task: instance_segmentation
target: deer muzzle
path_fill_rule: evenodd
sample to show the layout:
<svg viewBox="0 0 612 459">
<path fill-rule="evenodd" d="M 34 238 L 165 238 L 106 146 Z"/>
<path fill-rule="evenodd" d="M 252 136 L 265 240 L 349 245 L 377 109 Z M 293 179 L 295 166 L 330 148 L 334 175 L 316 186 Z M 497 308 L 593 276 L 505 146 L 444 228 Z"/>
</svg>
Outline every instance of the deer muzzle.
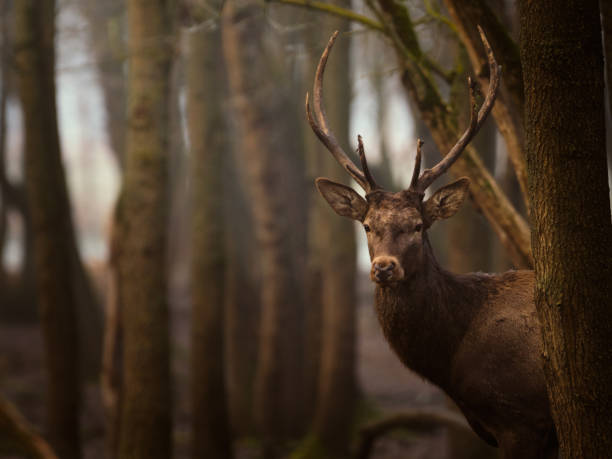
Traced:
<svg viewBox="0 0 612 459">
<path fill-rule="evenodd" d="M 382 284 L 389 283 L 401 280 L 404 274 L 400 264 L 397 258 L 392 256 L 378 256 L 372 261 L 372 265 L 370 275 L 371 280 L 377 283 Z"/>
</svg>

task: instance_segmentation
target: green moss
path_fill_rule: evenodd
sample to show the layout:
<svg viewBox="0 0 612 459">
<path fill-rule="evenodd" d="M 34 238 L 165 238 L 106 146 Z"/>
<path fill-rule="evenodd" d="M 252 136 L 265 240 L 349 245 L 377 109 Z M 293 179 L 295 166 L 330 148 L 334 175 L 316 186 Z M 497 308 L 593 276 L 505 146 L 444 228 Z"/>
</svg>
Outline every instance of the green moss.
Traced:
<svg viewBox="0 0 612 459">
<path fill-rule="evenodd" d="M 372 421 L 380 417 L 382 413 L 380 409 L 371 399 L 361 398 L 358 403 L 355 412 L 353 428 L 352 429 L 354 434 L 357 434 L 361 426 Z"/>
<path fill-rule="evenodd" d="M 330 451 L 318 436 L 314 433 L 310 433 L 301 440 L 289 456 L 290 459 L 338 459 L 338 453 Z M 354 415 L 350 435 L 350 443 L 346 449 L 347 456 L 351 445 L 355 444 L 358 438 L 359 432 L 362 426 L 381 416 L 381 410 L 370 400 L 362 398 L 358 401 L 354 411 Z"/>
<path fill-rule="evenodd" d="M 391 17 L 396 31 L 403 44 L 410 53 L 417 58 L 422 57 L 422 51 L 419 45 L 408 10 L 406 6 L 395 0 L 380 0 L 379 3 L 383 10 L 388 13 Z"/>
<path fill-rule="evenodd" d="M 296 448 L 289 457 L 291 459 L 333 459 L 334 456 L 328 451 L 319 438 L 319 437 L 314 434 L 310 434 L 304 438 L 300 444 Z"/>
</svg>

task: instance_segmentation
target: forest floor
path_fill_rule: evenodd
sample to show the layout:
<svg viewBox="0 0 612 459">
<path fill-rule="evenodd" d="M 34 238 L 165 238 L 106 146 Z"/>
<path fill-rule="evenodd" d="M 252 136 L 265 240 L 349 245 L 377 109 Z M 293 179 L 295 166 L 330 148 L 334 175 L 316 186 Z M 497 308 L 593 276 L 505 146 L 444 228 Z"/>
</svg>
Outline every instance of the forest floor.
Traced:
<svg viewBox="0 0 612 459">
<path fill-rule="evenodd" d="M 394 413 L 416 408 L 444 408 L 447 400 L 440 391 L 404 368 L 392 352 L 383 337 L 373 309 L 373 291 L 368 278 L 360 278 L 360 299 L 357 316 L 358 332 L 358 372 L 359 384 L 367 406 L 380 415 Z M 37 325 L 0 325 L 0 391 L 19 408 L 30 422 L 36 426 L 42 426 L 44 418 L 43 403 L 44 373 L 41 336 Z M 185 396 L 187 385 L 187 346 L 189 319 L 187 303 L 180 296 L 174 299 L 173 319 L 175 388 L 177 407 L 175 429 L 175 459 L 188 458 L 188 403 Z M 399 433 L 390 435 L 377 442 L 372 457 L 378 459 L 393 459 L 403 457 L 418 459 L 438 459 L 446 456 L 446 435 L 441 429 L 428 436 Z M 102 459 L 104 450 L 104 431 L 98 385 L 91 383 L 86 386 L 84 393 L 82 432 L 86 459 Z M 256 457 L 248 447 L 243 447 L 238 459 Z"/>
</svg>

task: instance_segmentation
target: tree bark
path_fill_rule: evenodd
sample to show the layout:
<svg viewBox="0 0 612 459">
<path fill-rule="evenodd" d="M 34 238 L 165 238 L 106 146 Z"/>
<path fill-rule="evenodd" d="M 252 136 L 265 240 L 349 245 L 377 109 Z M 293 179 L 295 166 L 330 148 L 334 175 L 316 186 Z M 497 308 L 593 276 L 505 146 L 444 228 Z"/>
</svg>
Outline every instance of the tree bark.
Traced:
<svg viewBox="0 0 612 459">
<path fill-rule="evenodd" d="M 225 380 L 224 324 L 226 247 L 224 243 L 225 233 L 223 205 L 224 186 L 223 163 L 228 152 L 227 135 L 223 111 L 224 89 L 224 69 L 221 50 L 221 34 L 219 28 L 208 29 L 202 26 L 188 32 L 187 79 L 187 118 L 189 129 L 193 186 L 191 286 L 192 298 L 191 361 L 192 437 L 192 458 L 226 459 L 232 457 L 232 450 L 228 416 Z"/>
<path fill-rule="evenodd" d="M 170 48 L 169 7 L 166 1 L 130 0 L 128 4 L 128 24 L 130 48 L 128 86 L 128 112 L 126 142 L 126 163 L 119 214 L 120 232 L 122 238 L 119 263 L 120 303 L 123 307 L 122 318 L 124 329 L 124 359 L 119 456 L 134 458 L 171 458 L 171 434 L 172 420 L 169 348 L 166 260 L 166 237 L 168 189 L 167 167 Z"/>
<path fill-rule="evenodd" d="M 102 368 L 100 378 L 100 385 L 105 421 L 105 442 L 107 459 L 113 459 L 117 457 L 118 453 L 120 433 L 120 415 L 122 396 L 123 338 L 123 330 L 121 317 L 122 311 L 120 300 L 121 296 L 120 289 L 120 277 L 118 268 L 121 252 L 120 219 L 121 202 L 119 198 L 115 206 L 109 240 L 109 250 L 105 314 L 105 324 L 102 359 Z"/>
<path fill-rule="evenodd" d="M 115 0 L 101 2 L 94 0 L 87 0 L 77 3 L 88 25 L 90 38 L 90 48 L 95 59 L 99 83 L 102 90 L 104 108 L 106 112 L 106 129 L 112 153 L 120 170 L 124 168 L 126 95 L 125 86 L 124 63 L 126 50 L 123 42 L 125 8 L 123 1 Z"/>
<path fill-rule="evenodd" d="M 612 333 L 609 326 L 612 320 L 612 262 L 612 229 L 606 168 L 603 64 L 599 9 L 597 0 L 563 2 L 563 7 L 553 0 L 532 1 L 522 0 L 518 2 L 521 26 L 521 52 L 525 90 L 527 157 L 536 279 L 535 298 L 543 332 L 543 359 L 552 411 L 563 457 L 608 457 L 612 448 Z"/>
<path fill-rule="evenodd" d="M 15 46 L 19 93 L 24 117 L 26 166 L 25 173 L 29 206 L 33 225 L 38 299 L 45 346 L 45 363 L 47 375 L 47 398 L 46 402 L 47 430 L 51 444 L 62 458 L 78 458 L 81 454 L 79 431 L 79 401 L 80 397 L 78 365 L 77 310 L 73 272 L 76 247 L 68 194 L 61 157 L 56 110 L 54 65 L 55 1 L 43 2 L 21 0 L 16 3 L 16 29 Z"/>
<path fill-rule="evenodd" d="M 612 93 L 612 2 L 605 0 L 600 0 L 601 19 L 603 32 L 603 42 L 605 61 L 605 73 L 608 101 L 607 124 L 608 122 L 607 141 L 608 171 L 609 181 L 612 181 Z"/>
</svg>

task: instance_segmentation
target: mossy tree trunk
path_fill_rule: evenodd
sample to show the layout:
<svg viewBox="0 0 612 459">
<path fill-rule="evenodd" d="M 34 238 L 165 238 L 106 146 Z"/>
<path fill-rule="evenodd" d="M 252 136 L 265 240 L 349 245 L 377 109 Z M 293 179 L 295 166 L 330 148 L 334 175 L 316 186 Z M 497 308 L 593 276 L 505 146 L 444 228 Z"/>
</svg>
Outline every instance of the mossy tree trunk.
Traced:
<svg viewBox="0 0 612 459">
<path fill-rule="evenodd" d="M 608 457 L 612 448 L 612 333 L 610 326 L 612 320 L 612 229 L 606 163 L 604 107 L 604 80 L 599 7 L 597 0 L 558 2 L 550 0 L 531 1 L 523 0 L 518 2 L 521 26 L 521 52 L 525 91 L 527 161 L 531 202 L 532 237 L 536 277 L 535 301 L 542 325 L 543 341 L 543 359 L 553 414 L 563 457 Z"/>
<path fill-rule="evenodd" d="M 224 182 L 224 159 L 228 152 L 228 143 L 223 110 L 225 90 L 220 28 L 210 29 L 201 26 L 188 32 L 187 77 L 187 117 L 189 132 L 193 191 L 191 284 L 192 300 L 191 362 L 192 458 L 229 459 L 232 455 L 231 437 L 229 427 L 225 379 L 224 329 L 226 256 L 224 213 L 223 208 Z"/>
<path fill-rule="evenodd" d="M 128 37 L 131 51 L 128 63 L 128 111 L 126 141 L 126 162 L 121 201 L 118 216 L 122 238 L 119 260 L 119 289 L 124 331 L 124 357 L 119 456 L 133 458 L 171 458 L 171 436 L 172 416 L 170 378 L 166 259 L 168 181 L 167 170 L 170 49 L 170 2 L 137 0 L 130 0 L 128 4 Z"/>
<path fill-rule="evenodd" d="M 54 39 L 55 35 L 55 1 L 40 2 L 29 0 L 18 0 L 15 5 L 16 36 L 15 43 L 18 88 L 22 106 L 25 131 L 25 175 L 28 202 L 33 225 L 37 295 L 44 341 L 47 378 L 46 397 L 46 421 L 49 440 L 60 457 L 70 459 L 80 457 L 79 418 L 80 395 L 78 365 L 77 304 L 73 271 L 76 246 L 66 181 L 61 157 L 56 108 Z"/>
</svg>

